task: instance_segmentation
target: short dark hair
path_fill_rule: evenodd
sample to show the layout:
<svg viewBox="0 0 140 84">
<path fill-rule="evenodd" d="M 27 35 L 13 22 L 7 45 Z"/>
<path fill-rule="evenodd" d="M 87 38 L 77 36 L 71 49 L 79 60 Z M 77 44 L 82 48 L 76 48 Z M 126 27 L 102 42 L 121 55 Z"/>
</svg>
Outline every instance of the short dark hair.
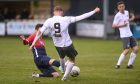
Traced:
<svg viewBox="0 0 140 84">
<path fill-rule="evenodd" d="M 126 5 L 125 4 L 123 1 L 119 1 L 117 4 L 117 6 L 121 5 L 122 4 Z"/>
<path fill-rule="evenodd" d="M 44 25 L 42 24 L 38 24 L 35 26 L 35 30 L 37 30 Z"/>
<path fill-rule="evenodd" d="M 63 11 L 62 7 L 60 6 L 55 6 L 54 9 L 54 11 Z"/>
</svg>

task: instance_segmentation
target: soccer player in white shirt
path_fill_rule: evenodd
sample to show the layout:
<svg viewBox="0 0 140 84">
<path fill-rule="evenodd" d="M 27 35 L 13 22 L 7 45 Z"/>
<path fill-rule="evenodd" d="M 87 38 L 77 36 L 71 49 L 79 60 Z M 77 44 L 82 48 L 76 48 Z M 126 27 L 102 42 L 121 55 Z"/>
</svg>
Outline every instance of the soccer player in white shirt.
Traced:
<svg viewBox="0 0 140 84">
<path fill-rule="evenodd" d="M 60 64 L 62 68 L 65 72 L 61 80 L 63 81 L 66 80 L 66 79 L 71 71 L 73 66 L 74 66 L 75 62 L 75 58 L 78 53 L 77 52 L 74 47 L 72 43 L 72 41 L 70 37 L 68 32 L 68 28 L 69 24 L 85 19 L 91 16 L 95 13 L 100 11 L 100 8 L 96 7 L 93 11 L 83 14 L 79 16 L 74 17 L 72 16 L 67 16 L 63 17 L 63 10 L 60 6 L 56 6 L 54 9 L 54 16 L 51 18 L 47 19 L 43 25 L 43 27 L 39 30 L 37 35 L 34 41 L 30 47 L 30 50 L 34 45 L 37 40 L 38 40 L 45 30 L 50 34 L 53 40 L 55 46 L 59 54 L 60 58 Z M 65 64 L 64 59 L 66 55 L 67 57 L 68 55 L 69 59 L 66 64 L 67 64 L 66 68 L 65 69 Z"/>
<path fill-rule="evenodd" d="M 115 16 L 112 27 L 114 28 L 118 28 L 120 32 L 120 36 L 123 42 L 123 47 L 124 49 L 120 56 L 116 66 L 114 67 L 117 69 L 119 69 L 121 64 L 125 57 L 128 53 L 130 48 L 132 49 L 132 52 L 131 52 L 127 67 L 129 69 L 133 68 L 133 64 L 137 54 L 138 50 L 138 44 L 135 38 L 134 38 L 130 29 L 130 25 L 129 22 L 134 20 L 135 16 L 133 15 L 132 14 L 130 19 L 129 17 L 129 13 L 126 9 L 125 11 L 125 3 L 122 1 L 121 1 L 117 3 L 117 7 L 119 11 Z"/>
</svg>

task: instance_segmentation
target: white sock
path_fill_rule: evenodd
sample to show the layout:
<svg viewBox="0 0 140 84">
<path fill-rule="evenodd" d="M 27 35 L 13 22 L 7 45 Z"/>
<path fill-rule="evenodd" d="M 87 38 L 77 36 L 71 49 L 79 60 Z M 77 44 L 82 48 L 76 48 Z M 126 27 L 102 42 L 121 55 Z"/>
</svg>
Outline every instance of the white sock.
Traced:
<svg viewBox="0 0 140 84">
<path fill-rule="evenodd" d="M 69 74 L 71 71 L 74 65 L 74 63 L 69 61 L 67 64 L 65 73 L 63 77 L 63 79 L 66 79 L 69 75 Z"/>
<path fill-rule="evenodd" d="M 65 63 L 65 66 L 68 66 L 66 65 L 70 62 L 69 61 L 68 59 Z"/>
<path fill-rule="evenodd" d="M 60 58 L 60 65 L 63 71 L 65 71 L 65 60 Z"/>
<path fill-rule="evenodd" d="M 40 75 L 38 74 L 32 74 L 32 77 L 40 77 Z"/>
<path fill-rule="evenodd" d="M 36 74 L 36 77 L 39 77 L 39 74 Z"/>
<path fill-rule="evenodd" d="M 134 61 L 136 57 L 136 54 L 133 52 L 131 52 L 128 64 L 128 66 L 131 65 L 133 65 Z"/>
<path fill-rule="evenodd" d="M 117 65 L 121 65 L 121 64 L 125 57 L 126 56 L 122 53 L 119 58 Z"/>
</svg>

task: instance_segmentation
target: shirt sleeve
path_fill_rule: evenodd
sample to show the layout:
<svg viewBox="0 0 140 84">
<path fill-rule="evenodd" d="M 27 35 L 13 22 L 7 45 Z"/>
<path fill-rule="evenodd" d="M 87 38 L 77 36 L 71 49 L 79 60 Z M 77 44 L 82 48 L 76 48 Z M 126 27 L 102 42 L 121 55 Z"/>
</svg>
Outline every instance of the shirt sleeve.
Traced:
<svg viewBox="0 0 140 84">
<path fill-rule="evenodd" d="M 73 23 L 87 18 L 91 16 L 96 12 L 94 11 L 92 11 L 87 13 L 74 17 L 70 17 L 70 22 Z"/>
<path fill-rule="evenodd" d="M 43 33 L 47 30 L 49 30 L 49 20 L 50 22 L 49 18 L 48 21 L 47 19 L 40 30 L 41 33 Z"/>
<path fill-rule="evenodd" d="M 114 19 L 113 24 L 116 24 L 114 25 L 119 24 L 120 18 L 119 20 L 119 16 L 115 16 Z"/>
<path fill-rule="evenodd" d="M 26 40 L 28 43 L 28 44 L 33 42 L 36 35 L 34 34 L 33 34 L 29 36 Z"/>
</svg>

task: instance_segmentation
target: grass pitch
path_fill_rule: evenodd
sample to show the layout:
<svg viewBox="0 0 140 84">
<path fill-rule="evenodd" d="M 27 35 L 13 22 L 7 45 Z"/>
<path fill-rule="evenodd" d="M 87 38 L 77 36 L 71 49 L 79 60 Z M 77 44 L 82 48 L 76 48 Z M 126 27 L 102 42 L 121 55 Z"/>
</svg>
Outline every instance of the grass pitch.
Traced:
<svg viewBox="0 0 140 84">
<path fill-rule="evenodd" d="M 127 56 L 122 65 L 120 69 L 114 69 L 114 67 L 117 61 L 122 50 L 122 44 L 120 40 L 103 40 L 79 38 L 73 38 L 73 43 L 79 54 L 76 59 L 76 65 L 80 67 L 81 71 L 80 75 L 74 78 L 70 76 L 68 80 L 63 82 L 60 79 L 62 78 L 32 78 L 31 75 L 33 71 L 39 72 L 36 67 L 33 61 L 33 57 L 31 51 L 27 50 L 30 47 L 22 45 L 22 41 L 17 37 L 0 37 L 0 84 L 140 84 L 140 54 L 139 52 L 134 65 L 134 69 L 126 69 L 126 67 L 129 57 L 129 55 Z M 53 43 L 51 39 L 46 39 L 45 37 L 46 50 L 49 55 L 53 58 L 58 59 L 58 55 L 53 45 Z M 140 45 L 140 40 L 139 43 Z"/>
</svg>

